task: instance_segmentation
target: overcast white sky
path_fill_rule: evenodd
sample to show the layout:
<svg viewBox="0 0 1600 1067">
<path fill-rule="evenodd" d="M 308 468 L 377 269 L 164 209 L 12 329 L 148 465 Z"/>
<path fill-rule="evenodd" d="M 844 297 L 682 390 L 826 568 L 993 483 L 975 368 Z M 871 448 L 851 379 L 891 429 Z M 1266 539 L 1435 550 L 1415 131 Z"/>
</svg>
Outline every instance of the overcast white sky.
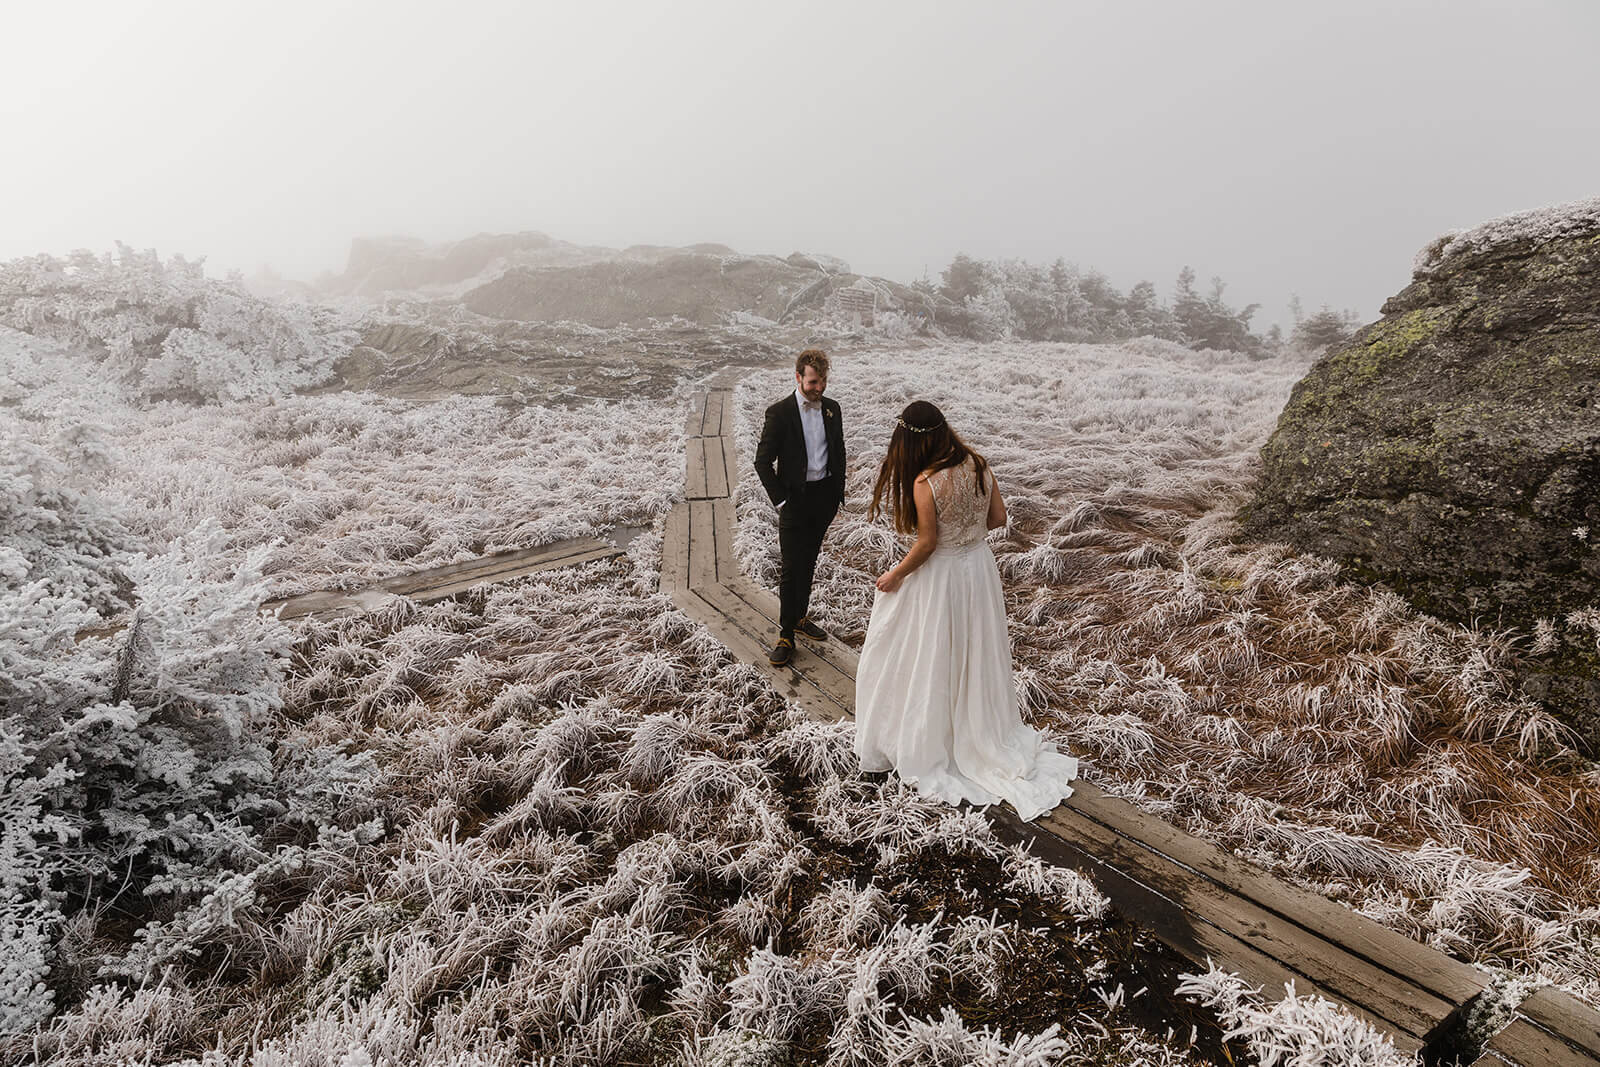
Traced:
<svg viewBox="0 0 1600 1067">
<path fill-rule="evenodd" d="M 954 253 L 1068 260 L 1105 271 L 1121 288 L 1148 277 L 1166 297 L 1180 266 L 1227 279 L 1229 300 L 1264 304 L 1257 326 L 1284 319 L 1288 293 L 1374 317 L 1382 300 L 1407 282 L 1412 254 L 1437 233 L 1511 211 L 1600 194 L 1600 4 L 1592 0 L 1194 0 L 1093 2 L 552 3 L 8 3 L 0 44 L 0 258 L 126 243 L 205 257 L 213 270 L 269 265 L 294 277 L 342 267 L 351 236 L 402 232 L 442 241 L 480 231 L 541 230 L 566 240 L 602 244 L 722 242 L 748 252 L 820 251 L 844 257 L 858 270 L 906 281 L 941 269 Z"/>
</svg>

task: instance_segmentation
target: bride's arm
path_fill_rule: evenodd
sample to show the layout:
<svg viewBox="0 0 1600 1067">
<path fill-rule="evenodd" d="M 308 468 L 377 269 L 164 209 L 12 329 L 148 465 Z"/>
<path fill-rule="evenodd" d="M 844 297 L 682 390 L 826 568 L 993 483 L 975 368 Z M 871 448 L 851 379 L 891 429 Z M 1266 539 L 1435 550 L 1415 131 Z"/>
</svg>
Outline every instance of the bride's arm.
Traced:
<svg viewBox="0 0 1600 1067">
<path fill-rule="evenodd" d="M 987 518 L 987 529 L 992 530 L 1004 527 L 1008 521 L 1006 506 L 991 469 L 989 473 L 990 489 L 989 504 Z"/>
<path fill-rule="evenodd" d="M 905 577 L 922 565 L 937 547 L 938 539 L 936 511 L 932 492 L 925 475 L 919 475 L 913 486 L 913 492 L 917 515 L 917 537 L 904 558 L 896 565 L 877 579 L 875 587 L 884 592 L 894 592 Z"/>
</svg>

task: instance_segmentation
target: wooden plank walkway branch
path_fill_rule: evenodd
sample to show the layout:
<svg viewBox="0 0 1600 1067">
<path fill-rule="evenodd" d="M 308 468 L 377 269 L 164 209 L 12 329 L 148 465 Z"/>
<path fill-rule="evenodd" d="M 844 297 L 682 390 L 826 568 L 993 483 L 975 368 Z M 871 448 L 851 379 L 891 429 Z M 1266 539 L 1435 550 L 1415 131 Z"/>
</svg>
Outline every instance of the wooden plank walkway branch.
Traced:
<svg viewBox="0 0 1600 1067">
<path fill-rule="evenodd" d="M 622 549 L 607 541 L 586 537 L 559 541 L 535 548 L 512 551 L 394 576 L 359 591 L 319 591 L 263 602 L 262 611 L 276 611 L 280 618 L 289 619 L 317 615 L 332 617 L 373 611 L 396 596 L 406 596 L 426 604 L 456 596 L 478 585 L 508 581 L 537 572 L 622 555 Z"/>
<path fill-rule="evenodd" d="M 1455 1027 L 1468 1003 L 1488 986 L 1484 973 L 1307 890 L 1300 889 L 1085 782 L 1077 782 L 1073 797 L 1032 823 L 1022 823 L 1008 806 L 994 805 L 984 811 L 998 834 L 1057 864 L 1084 870 L 1123 912 L 1198 965 L 1210 959 L 1279 997 L 1285 984 L 1339 1002 L 1380 1028 L 1402 1050 L 1417 1051 Z M 681 609 L 713 631 L 735 655 L 765 671 L 779 691 L 819 719 L 853 716 L 857 656 L 838 641 L 815 644 L 802 640 L 789 666 L 772 668 L 765 652 L 777 631 L 778 599 L 740 574 L 733 550 L 734 494 L 739 455 L 732 434 L 732 382 L 724 378 L 695 398 L 690 416 L 685 495 L 665 523 L 661 586 Z M 1515 1022 L 1492 1041 L 1482 1065 L 1600 1067 L 1600 1013 L 1548 988 L 1528 997 Z"/>
</svg>

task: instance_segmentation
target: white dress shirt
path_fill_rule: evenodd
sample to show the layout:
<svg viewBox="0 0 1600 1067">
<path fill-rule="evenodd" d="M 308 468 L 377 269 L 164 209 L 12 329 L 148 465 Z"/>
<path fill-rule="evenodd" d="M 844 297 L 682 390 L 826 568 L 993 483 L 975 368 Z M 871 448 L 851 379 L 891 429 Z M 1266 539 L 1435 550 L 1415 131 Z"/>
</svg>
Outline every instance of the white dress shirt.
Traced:
<svg viewBox="0 0 1600 1067">
<path fill-rule="evenodd" d="M 795 393 L 796 401 L 800 408 L 800 416 L 806 443 L 807 457 L 806 482 L 814 482 L 826 478 L 828 473 L 828 449 L 820 398 L 813 409 L 808 410 L 805 397 L 797 387 Z"/>
</svg>

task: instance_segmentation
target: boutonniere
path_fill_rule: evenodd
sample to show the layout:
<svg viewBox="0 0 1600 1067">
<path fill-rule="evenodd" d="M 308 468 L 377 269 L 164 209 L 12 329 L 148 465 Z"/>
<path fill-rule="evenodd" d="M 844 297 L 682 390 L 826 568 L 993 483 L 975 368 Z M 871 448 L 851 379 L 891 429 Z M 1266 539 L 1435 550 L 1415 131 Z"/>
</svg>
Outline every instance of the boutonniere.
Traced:
<svg viewBox="0 0 1600 1067">
<path fill-rule="evenodd" d="M 823 411 L 825 418 L 833 418 L 833 412 L 829 409 L 824 408 L 824 411 Z"/>
</svg>

